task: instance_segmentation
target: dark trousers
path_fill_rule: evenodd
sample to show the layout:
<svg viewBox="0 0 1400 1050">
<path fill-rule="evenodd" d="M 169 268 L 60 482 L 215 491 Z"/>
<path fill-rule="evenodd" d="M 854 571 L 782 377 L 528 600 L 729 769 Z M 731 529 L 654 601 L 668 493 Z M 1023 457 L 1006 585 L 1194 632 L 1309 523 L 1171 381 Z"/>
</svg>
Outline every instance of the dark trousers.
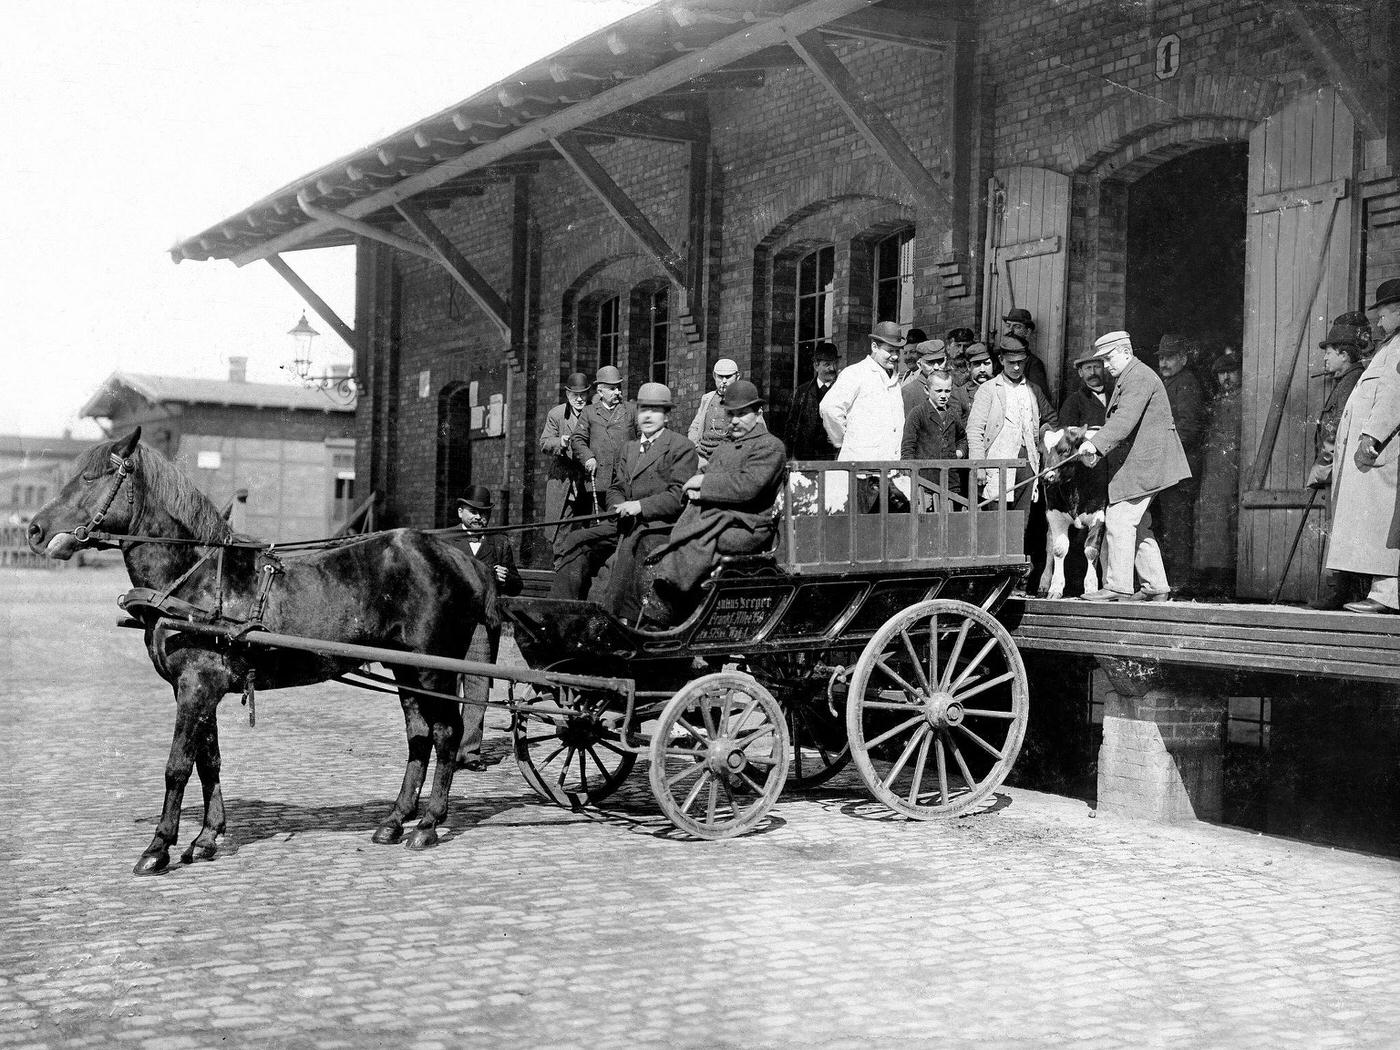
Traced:
<svg viewBox="0 0 1400 1050">
<path fill-rule="evenodd" d="M 1195 542 L 1195 506 L 1200 483 L 1194 478 L 1181 481 L 1158 494 L 1153 509 L 1157 538 L 1168 577 L 1177 587 L 1190 586 Z"/>
<path fill-rule="evenodd" d="M 669 538 L 670 526 L 658 529 L 635 529 L 618 541 L 606 592 L 605 604 L 614 615 L 630 624 L 636 625 L 640 616 L 643 597 L 651 591 L 651 582 L 655 573 L 655 567 L 645 565 L 646 559 L 664 545 Z"/>
<path fill-rule="evenodd" d="M 577 600 L 586 599 L 593 584 L 617 547 L 615 524 L 609 521 L 599 523 L 587 529 L 572 533 L 556 566 L 550 597 Z M 605 579 L 599 585 L 607 584 Z"/>
</svg>

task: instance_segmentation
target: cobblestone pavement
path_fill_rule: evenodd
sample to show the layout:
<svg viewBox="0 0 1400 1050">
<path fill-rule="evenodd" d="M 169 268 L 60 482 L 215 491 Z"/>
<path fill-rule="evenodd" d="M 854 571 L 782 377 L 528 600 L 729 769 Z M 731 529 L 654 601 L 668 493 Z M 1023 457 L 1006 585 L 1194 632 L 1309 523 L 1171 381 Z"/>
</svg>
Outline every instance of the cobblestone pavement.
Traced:
<svg viewBox="0 0 1400 1050">
<path fill-rule="evenodd" d="M 1400 1039 L 1400 864 L 1231 831 L 1097 819 L 1079 802 L 1010 789 L 993 812 L 947 823 L 906 823 L 883 816 L 852 778 L 807 797 L 781 800 L 764 832 L 715 844 L 680 839 L 660 817 L 638 774 L 604 813 L 572 814 L 535 801 L 508 758 L 488 773 L 460 775 L 449 831 L 438 849 L 418 853 L 368 842 L 402 774 L 402 725 L 393 700 L 332 686 L 259 696 L 259 726 L 251 731 L 235 696 L 225 701 L 221 731 L 230 832 L 219 859 L 146 880 L 128 874 L 157 817 L 173 706 L 134 633 L 113 627 L 123 574 L 110 570 L 0 572 L 0 669 L 6 686 L 0 737 L 0 877 L 10 886 L 0 907 L 0 1047 L 406 1047 L 1045 1047 L 1394 1047 Z M 193 782 L 181 832 L 184 845 L 200 822 Z M 493 712 L 488 747 L 504 753 L 503 719 Z"/>
</svg>

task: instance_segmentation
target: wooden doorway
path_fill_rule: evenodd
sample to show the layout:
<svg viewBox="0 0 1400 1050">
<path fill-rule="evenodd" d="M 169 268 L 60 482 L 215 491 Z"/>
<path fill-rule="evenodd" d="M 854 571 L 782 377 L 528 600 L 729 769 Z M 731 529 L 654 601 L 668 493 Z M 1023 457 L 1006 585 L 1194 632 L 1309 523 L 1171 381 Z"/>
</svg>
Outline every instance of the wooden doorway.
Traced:
<svg viewBox="0 0 1400 1050">
<path fill-rule="evenodd" d="M 1324 380 L 1313 375 L 1318 342 L 1325 336 L 1330 318 L 1358 306 L 1354 261 L 1357 215 L 1355 191 L 1356 141 L 1352 116 L 1330 88 L 1301 95 L 1264 121 L 1250 135 L 1242 395 L 1241 494 L 1238 545 L 1237 592 L 1243 598 L 1272 598 L 1308 505 L 1307 474 L 1313 460 L 1315 423 L 1325 397 Z M 1325 516 L 1320 506 L 1308 519 L 1281 596 L 1288 601 L 1315 597 L 1325 542 Z"/>
<path fill-rule="evenodd" d="M 435 518 L 438 527 L 456 525 L 455 500 L 471 482 L 472 461 L 471 422 L 471 393 L 469 384 L 456 383 L 448 386 L 440 393 L 438 410 Z"/>
</svg>

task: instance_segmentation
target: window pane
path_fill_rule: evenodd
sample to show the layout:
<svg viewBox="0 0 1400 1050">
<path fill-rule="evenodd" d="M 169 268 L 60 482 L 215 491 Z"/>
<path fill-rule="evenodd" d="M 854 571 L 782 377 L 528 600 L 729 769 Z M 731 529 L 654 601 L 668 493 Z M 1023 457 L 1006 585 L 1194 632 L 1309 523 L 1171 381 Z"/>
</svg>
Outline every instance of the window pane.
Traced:
<svg viewBox="0 0 1400 1050">
<path fill-rule="evenodd" d="M 810 294 L 815 288 L 817 267 L 816 253 L 811 253 L 804 257 L 799 264 L 798 285 L 798 295 Z"/>
<path fill-rule="evenodd" d="M 818 250 L 818 283 L 824 288 L 831 288 L 834 278 L 834 246 L 828 246 Z"/>
</svg>

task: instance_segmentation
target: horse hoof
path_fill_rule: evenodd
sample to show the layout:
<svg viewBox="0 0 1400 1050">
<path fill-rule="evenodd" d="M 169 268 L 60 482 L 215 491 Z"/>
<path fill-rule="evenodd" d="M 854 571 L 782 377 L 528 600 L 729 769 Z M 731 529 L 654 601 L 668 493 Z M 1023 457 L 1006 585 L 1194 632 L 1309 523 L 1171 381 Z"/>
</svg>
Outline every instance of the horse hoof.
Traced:
<svg viewBox="0 0 1400 1050">
<path fill-rule="evenodd" d="M 187 865 L 197 862 L 212 862 L 215 858 L 217 848 L 212 845 L 201 845 L 192 842 L 183 853 L 181 857 L 181 863 Z"/>
<path fill-rule="evenodd" d="M 402 827 L 386 824 L 380 826 L 373 835 L 371 841 L 376 844 L 385 845 L 397 844 L 401 839 L 403 834 Z"/>
<path fill-rule="evenodd" d="M 166 871 L 169 865 L 169 854 L 167 850 L 144 853 L 133 868 L 133 874 L 137 876 L 143 876 L 160 874 Z"/>
<path fill-rule="evenodd" d="M 439 839 L 435 828 L 420 828 L 415 830 L 406 844 L 406 848 L 413 850 L 421 850 L 433 847 L 438 844 Z"/>
</svg>

